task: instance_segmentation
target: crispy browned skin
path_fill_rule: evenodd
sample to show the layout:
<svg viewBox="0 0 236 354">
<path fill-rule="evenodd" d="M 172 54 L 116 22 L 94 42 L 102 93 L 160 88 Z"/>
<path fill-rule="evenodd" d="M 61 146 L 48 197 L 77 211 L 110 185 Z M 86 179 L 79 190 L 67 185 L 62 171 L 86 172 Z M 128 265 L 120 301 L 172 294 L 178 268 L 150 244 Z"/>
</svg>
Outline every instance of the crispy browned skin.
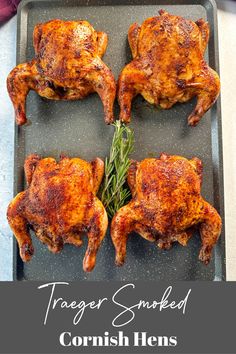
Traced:
<svg viewBox="0 0 236 354">
<path fill-rule="evenodd" d="M 197 104 L 194 110 L 188 118 L 189 125 L 195 126 L 208 109 L 213 105 L 219 95 L 220 87 L 220 82 L 217 73 L 208 66 L 203 57 L 209 38 L 209 25 L 201 19 L 196 22 L 190 21 L 178 16 L 169 15 L 166 11 L 160 10 L 160 16 L 146 19 L 140 27 L 137 23 L 132 24 L 129 29 L 128 36 L 129 43 L 132 53 L 133 61 L 126 66 L 121 73 L 118 84 L 118 97 L 120 105 L 120 119 L 124 122 L 128 123 L 131 118 L 131 101 L 137 94 L 141 94 L 149 103 L 159 105 L 164 109 L 170 108 L 177 102 L 185 102 L 197 95 Z"/>
<path fill-rule="evenodd" d="M 122 265 L 125 261 L 127 237 L 133 231 L 139 233 L 142 237 L 152 242 L 156 242 L 159 247 L 165 249 L 169 249 L 174 240 L 185 246 L 192 233 L 191 228 L 195 225 L 199 225 L 202 242 L 199 259 L 207 265 L 210 260 L 212 249 L 219 237 L 221 230 L 221 218 L 215 209 L 201 197 L 200 192 L 202 176 L 202 165 L 200 160 L 194 157 L 191 161 L 179 156 L 170 156 L 162 153 L 159 159 L 152 158 L 146 159 L 139 163 L 134 161 L 129 170 L 128 181 L 132 194 L 132 200 L 118 211 L 112 220 L 111 231 L 112 240 L 116 250 L 116 265 Z"/>
<path fill-rule="evenodd" d="M 97 92 L 103 103 L 106 123 L 111 123 L 113 120 L 113 105 L 116 93 L 116 85 L 114 77 L 109 68 L 105 65 L 101 59 L 106 50 L 108 39 L 106 33 L 95 31 L 93 27 L 86 21 L 64 21 L 56 19 L 48 22 L 36 25 L 33 34 L 33 40 L 36 57 L 28 63 L 20 64 L 13 69 L 9 75 L 7 81 L 8 92 L 13 103 L 15 110 L 17 124 L 21 125 L 26 123 L 25 104 L 27 94 L 30 90 L 34 90 L 41 96 L 49 99 L 58 100 L 74 100 L 81 99 L 93 92 Z"/>
<path fill-rule="evenodd" d="M 29 232 L 29 228 L 33 229 L 37 237 L 54 253 L 60 252 L 65 243 L 71 243 L 79 247 L 82 243 L 81 236 L 85 231 L 88 235 L 88 245 L 83 264 L 84 271 L 91 271 L 95 265 L 97 252 L 106 232 L 108 223 L 107 214 L 102 203 L 96 196 L 99 187 L 104 173 L 104 165 L 103 161 L 97 158 L 93 162 L 89 163 L 78 158 L 64 158 L 58 163 L 52 158 L 46 158 L 42 159 L 36 155 L 30 155 L 25 162 L 25 174 L 28 187 L 26 190 L 18 194 L 9 205 L 7 213 L 8 221 L 18 243 L 22 260 L 26 262 L 30 260 L 34 252 L 31 237 Z"/>
</svg>

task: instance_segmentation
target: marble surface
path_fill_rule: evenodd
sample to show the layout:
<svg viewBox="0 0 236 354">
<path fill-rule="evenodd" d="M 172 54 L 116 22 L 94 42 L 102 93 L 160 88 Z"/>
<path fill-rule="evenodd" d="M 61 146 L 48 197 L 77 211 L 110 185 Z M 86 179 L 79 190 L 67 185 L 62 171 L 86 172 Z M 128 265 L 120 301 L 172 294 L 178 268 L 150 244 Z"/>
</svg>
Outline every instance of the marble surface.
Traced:
<svg viewBox="0 0 236 354">
<path fill-rule="evenodd" d="M 233 152 L 236 152 L 236 121 L 235 117 L 236 107 L 236 71 L 235 67 L 236 63 L 236 38 L 235 34 L 236 14 L 236 1 L 230 8 L 230 2 L 226 1 L 227 6 L 235 12 L 229 12 L 218 10 L 219 45 L 220 57 L 220 72 L 222 89 L 221 90 L 222 115 L 223 135 L 223 148 L 224 170 L 225 209 L 226 248 L 226 270 L 227 280 L 236 280 L 236 158 Z"/>
<path fill-rule="evenodd" d="M 220 70 L 222 86 L 221 96 L 222 104 L 223 140 L 224 170 L 225 202 L 226 251 L 226 262 L 227 280 L 236 280 L 236 158 L 232 152 L 236 150 L 236 120 L 234 116 L 236 109 L 236 72 L 235 68 L 236 54 L 236 38 L 235 34 L 236 12 L 236 2 L 235 4 L 235 13 L 231 2 L 227 1 L 227 10 L 233 11 L 218 10 L 219 37 L 220 61 Z M 5 83 L 7 75 L 15 63 L 16 31 L 16 16 L 7 23 L 0 27 L 0 39 L 2 47 L 0 53 L 0 98 L 1 102 L 0 119 L 1 128 L 0 149 L 0 280 L 12 280 L 12 234 L 8 226 L 5 215 L 7 206 L 13 195 L 13 150 L 14 134 L 13 109 L 7 93 Z"/>
<path fill-rule="evenodd" d="M 13 195 L 13 153 L 14 133 L 13 108 L 8 96 L 6 88 L 6 78 L 9 72 L 15 66 L 16 50 L 16 16 L 8 22 L 0 27 L 0 40 L 2 44 L 2 49 L 0 52 L 0 102 L 1 100 L 0 117 L 1 134 L 0 141 L 0 280 L 12 280 L 12 244 L 13 246 L 12 234 L 7 223 L 6 217 L 5 215 L 7 206 Z"/>
</svg>

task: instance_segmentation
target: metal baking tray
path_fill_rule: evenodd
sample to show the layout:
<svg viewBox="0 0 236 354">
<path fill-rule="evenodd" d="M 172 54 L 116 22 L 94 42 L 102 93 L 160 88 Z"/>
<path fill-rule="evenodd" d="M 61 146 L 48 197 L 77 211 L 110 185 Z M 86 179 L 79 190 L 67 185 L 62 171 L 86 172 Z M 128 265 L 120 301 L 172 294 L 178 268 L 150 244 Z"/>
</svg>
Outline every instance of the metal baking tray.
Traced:
<svg viewBox="0 0 236 354">
<path fill-rule="evenodd" d="M 32 235 L 36 253 L 30 263 L 23 264 L 19 257 L 16 242 L 14 249 L 14 280 L 38 280 L 42 281 L 55 280 L 123 280 L 127 281 L 142 280 L 163 280 L 167 281 L 184 280 L 225 280 L 225 245 L 223 228 L 220 240 L 215 248 L 211 263 L 207 267 L 198 260 L 198 254 L 200 247 L 200 238 L 197 232 L 185 248 L 176 243 L 170 251 L 159 250 L 151 243 L 134 234 L 129 237 L 126 264 L 120 268 L 115 266 L 114 261 L 115 252 L 108 232 L 99 251 L 94 272 L 87 274 L 82 271 L 82 262 L 87 242 L 86 238 L 83 246 L 79 248 L 67 244 L 60 254 L 54 255 Z M 124 65 L 132 59 L 127 40 L 127 32 L 130 24 L 134 22 L 142 23 L 144 19 L 158 14 L 158 10 L 163 8 L 173 14 L 177 14 L 193 20 L 203 18 L 209 22 L 211 33 L 206 58 L 212 68 L 219 72 L 216 6 L 212 0 L 143 1 L 103 0 L 58 1 L 54 0 L 28 0 L 22 2 L 18 12 L 17 63 L 28 61 L 34 56 L 32 40 L 33 29 L 36 24 L 55 18 L 66 20 L 84 19 L 89 21 L 95 29 L 105 31 L 110 38 L 104 60 L 117 78 Z M 25 157 L 31 153 L 38 153 L 44 157 L 49 156 L 59 158 L 61 153 L 90 160 L 97 156 L 104 159 L 108 154 L 114 127 L 105 125 L 103 118 L 103 107 L 97 94 L 93 94 L 81 101 L 52 101 L 40 98 L 35 92 L 31 91 L 27 100 L 27 116 L 31 122 L 30 126 L 15 127 L 15 175 L 14 190 L 15 194 L 25 189 L 23 167 Z M 133 101 L 132 124 L 135 134 L 135 150 L 132 157 L 139 160 L 149 156 L 158 156 L 163 151 L 172 154 L 178 154 L 187 157 L 197 156 L 203 161 L 204 169 L 202 193 L 205 198 L 216 207 L 224 221 L 223 188 L 222 141 L 220 99 L 195 128 L 189 127 L 186 118 L 195 105 L 195 99 L 185 104 L 177 104 L 169 110 L 157 110 L 146 103 L 140 96 Z M 119 108 L 116 102 L 115 113 L 118 118 Z"/>
</svg>

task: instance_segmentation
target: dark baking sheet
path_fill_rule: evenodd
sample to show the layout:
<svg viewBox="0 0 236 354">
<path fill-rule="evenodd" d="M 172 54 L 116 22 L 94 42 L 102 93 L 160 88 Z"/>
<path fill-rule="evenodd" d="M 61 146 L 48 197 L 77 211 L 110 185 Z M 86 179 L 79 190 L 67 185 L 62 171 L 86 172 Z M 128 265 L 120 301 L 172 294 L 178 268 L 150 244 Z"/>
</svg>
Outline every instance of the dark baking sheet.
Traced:
<svg viewBox="0 0 236 354">
<path fill-rule="evenodd" d="M 114 263 L 114 250 L 108 233 L 99 251 L 96 268 L 89 274 L 83 273 L 82 262 L 87 242 L 79 249 L 71 245 L 66 245 L 60 254 L 54 255 L 33 236 L 35 255 L 30 263 L 24 264 L 20 260 L 16 243 L 14 250 L 14 280 L 38 280 L 42 281 L 55 280 L 163 280 L 167 281 L 182 280 L 225 280 L 225 261 L 224 228 L 220 240 L 215 248 L 211 263 L 207 267 L 197 260 L 200 246 L 200 238 L 198 232 L 190 241 L 186 248 L 176 243 L 170 251 L 159 250 L 152 244 L 137 235 L 129 236 L 126 265 L 118 269 Z M 109 35 L 109 43 L 104 59 L 118 79 L 119 70 L 132 59 L 127 40 L 127 32 L 130 24 L 134 22 L 142 23 L 144 19 L 158 14 L 159 9 L 164 8 L 171 13 L 180 15 L 193 20 L 200 18 L 207 19 L 210 25 L 211 34 L 206 58 L 212 68 L 219 72 L 218 59 L 217 29 L 215 4 L 211 0 L 189 1 L 178 0 L 174 1 L 123 1 L 119 0 L 89 1 L 31 0 L 22 2 L 18 15 L 17 63 L 29 61 L 34 55 L 32 40 L 33 27 L 37 24 L 54 18 L 67 19 L 86 19 L 98 30 L 104 30 Z M 36 93 L 31 91 L 27 100 L 27 115 L 32 124 L 16 128 L 15 161 L 15 194 L 24 189 L 23 165 L 25 157 L 31 153 L 58 158 L 61 153 L 90 160 L 97 156 L 104 158 L 108 155 L 114 127 L 104 125 L 102 105 L 98 95 L 94 94 L 81 101 L 61 102 L 42 99 Z M 169 110 L 156 110 L 143 101 L 139 96 L 133 102 L 133 119 L 131 125 L 135 132 L 135 145 L 134 158 L 140 160 L 148 156 L 158 156 L 163 151 L 188 157 L 197 156 L 204 162 L 204 173 L 202 193 L 205 198 L 216 207 L 224 220 L 222 161 L 220 100 L 204 117 L 198 126 L 193 128 L 187 126 L 187 117 L 195 105 L 195 99 L 185 104 L 178 104 Z M 117 117 L 119 111 L 116 103 L 115 111 Z"/>
</svg>

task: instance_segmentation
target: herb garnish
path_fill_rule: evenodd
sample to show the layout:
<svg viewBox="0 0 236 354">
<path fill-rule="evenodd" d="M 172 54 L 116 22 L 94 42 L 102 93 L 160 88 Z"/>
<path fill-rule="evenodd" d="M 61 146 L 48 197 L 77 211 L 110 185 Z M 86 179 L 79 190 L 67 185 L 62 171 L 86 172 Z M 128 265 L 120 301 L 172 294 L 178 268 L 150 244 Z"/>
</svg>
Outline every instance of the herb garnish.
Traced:
<svg viewBox="0 0 236 354">
<path fill-rule="evenodd" d="M 112 218 L 118 209 L 125 205 L 129 198 L 131 194 L 129 189 L 126 185 L 127 174 L 131 161 L 129 157 L 130 153 L 133 151 L 134 143 L 134 134 L 132 130 L 118 120 L 113 125 L 115 128 L 115 130 L 110 150 L 110 154 L 109 158 L 106 158 L 105 165 L 105 169 L 104 178 L 103 182 L 101 186 L 99 195 L 102 202 L 108 214 L 109 218 Z"/>
</svg>

